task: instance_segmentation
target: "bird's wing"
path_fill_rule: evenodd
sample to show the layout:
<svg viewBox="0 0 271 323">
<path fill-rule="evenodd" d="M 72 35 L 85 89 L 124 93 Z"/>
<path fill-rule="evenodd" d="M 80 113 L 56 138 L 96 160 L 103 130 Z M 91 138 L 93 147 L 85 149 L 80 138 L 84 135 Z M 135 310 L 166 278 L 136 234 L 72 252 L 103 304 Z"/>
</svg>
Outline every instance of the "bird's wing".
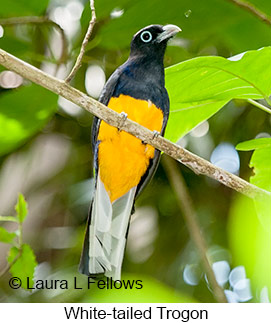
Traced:
<svg viewBox="0 0 271 323">
<path fill-rule="evenodd" d="M 120 76 L 122 72 L 122 66 L 119 67 L 119 68 L 115 70 L 106 83 L 99 98 L 99 102 L 100 102 L 105 105 L 107 105 L 115 90 L 117 86 Z M 95 154 L 95 148 L 100 124 L 100 120 L 98 117 L 94 116 L 92 128 L 92 145 L 93 151 Z"/>
<path fill-rule="evenodd" d="M 155 154 L 153 159 L 150 159 L 150 162 L 147 170 L 143 176 L 142 177 L 139 184 L 138 183 L 135 199 L 141 193 L 144 188 L 150 181 L 155 173 L 157 168 L 159 164 L 160 156 L 160 151 L 156 149 L 155 150 Z M 163 94 L 162 107 L 161 107 L 164 113 L 163 123 L 161 133 L 162 137 L 164 134 L 166 125 L 168 120 L 169 112 L 169 100 L 167 90 L 166 92 L 166 88 Z"/>
</svg>

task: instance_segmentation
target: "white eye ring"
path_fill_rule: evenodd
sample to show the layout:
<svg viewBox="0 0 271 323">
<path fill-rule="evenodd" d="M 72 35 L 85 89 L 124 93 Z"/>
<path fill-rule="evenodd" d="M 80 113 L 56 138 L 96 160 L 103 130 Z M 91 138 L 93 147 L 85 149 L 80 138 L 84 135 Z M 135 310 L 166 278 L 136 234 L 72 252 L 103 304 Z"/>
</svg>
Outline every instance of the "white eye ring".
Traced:
<svg viewBox="0 0 271 323">
<path fill-rule="evenodd" d="M 147 31 L 143 31 L 140 36 L 141 40 L 146 43 L 150 42 L 152 40 L 152 36 L 151 32 Z"/>
</svg>

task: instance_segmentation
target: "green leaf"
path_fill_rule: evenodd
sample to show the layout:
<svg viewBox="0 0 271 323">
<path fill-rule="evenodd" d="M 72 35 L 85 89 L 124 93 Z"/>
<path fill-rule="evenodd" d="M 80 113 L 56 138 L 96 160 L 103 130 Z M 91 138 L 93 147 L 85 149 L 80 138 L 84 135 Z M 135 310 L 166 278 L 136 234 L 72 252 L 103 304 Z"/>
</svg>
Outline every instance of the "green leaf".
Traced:
<svg viewBox="0 0 271 323">
<path fill-rule="evenodd" d="M 271 192 L 271 145 L 263 148 L 256 149 L 252 155 L 250 162 L 250 167 L 253 167 L 254 175 L 250 179 L 251 183 L 264 189 Z M 271 198 L 265 197 L 261 197 L 263 198 L 255 200 L 255 204 L 257 213 L 265 228 L 271 232 Z"/>
<path fill-rule="evenodd" d="M 19 223 L 23 223 L 28 213 L 28 205 L 26 201 L 25 200 L 24 196 L 20 193 L 18 197 L 18 200 L 16 205 L 15 208 L 19 222 Z"/>
<path fill-rule="evenodd" d="M 242 150 L 255 150 L 252 155 L 249 166 L 253 168 L 253 174 L 250 178 L 250 182 L 255 185 L 268 191 L 271 192 L 271 167 L 270 169 L 271 161 L 271 138 L 259 138 L 240 143 L 237 145 L 237 149 Z M 266 229 L 271 231 L 271 198 L 263 196 L 254 200 L 257 213 L 262 223 Z"/>
<path fill-rule="evenodd" d="M 271 166 L 270 168 L 271 162 L 271 145 L 268 146 L 263 148 L 260 148 L 256 149 L 251 158 L 250 163 L 250 167 L 253 167 L 254 174 L 251 178 L 251 183 L 269 191 L 271 191 Z M 271 208 L 270 211 L 271 213 Z"/>
<path fill-rule="evenodd" d="M 8 232 L 5 228 L 1 227 L 0 228 L 0 242 L 7 243 L 12 243 L 14 238 L 16 237 L 16 234 L 13 232 Z"/>
<path fill-rule="evenodd" d="M 169 93 L 170 101 L 170 116 L 165 135 L 169 140 L 176 141 L 201 122 L 209 118 L 220 109 L 228 102 L 233 99 L 267 99 L 271 93 L 271 65 L 268 63 L 271 59 L 271 47 L 267 47 L 256 51 L 250 51 L 229 60 L 222 57 L 200 57 L 183 62 L 166 69 L 166 86 Z"/>
<path fill-rule="evenodd" d="M 18 89 L 8 91 L 0 96 L 0 155 L 3 155 L 15 149 L 22 144 L 31 136 L 40 130 L 47 122 L 57 108 L 57 96 L 49 91 L 39 86 L 33 84 L 29 86 L 23 86 Z"/>
<path fill-rule="evenodd" d="M 257 138 L 259 139 L 254 139 L 240 143 L 236 146 L 236 149 L 242 151 L 246 151 L 263 148 L 270 147 L 271 145 L 271 138 Z"/>
<path fill-rule="evenodd" d="M 12 266 L 11 265 L 10 271 L 13 277 L 18 277 L 22 282 L 22 287 L 26 289 L 33 286 L 34 271 L 37 264 L 35 256 L 33 251 L 31 247 L 27 244 L 23 244 L 22 248 L 21 253 L 20 253 L 18 248 L 14 247 L 11 248 L 7 259 L 9 264 L 12 264 L 13 261 L 18 257 L 18 258 Z"/>
</svg>

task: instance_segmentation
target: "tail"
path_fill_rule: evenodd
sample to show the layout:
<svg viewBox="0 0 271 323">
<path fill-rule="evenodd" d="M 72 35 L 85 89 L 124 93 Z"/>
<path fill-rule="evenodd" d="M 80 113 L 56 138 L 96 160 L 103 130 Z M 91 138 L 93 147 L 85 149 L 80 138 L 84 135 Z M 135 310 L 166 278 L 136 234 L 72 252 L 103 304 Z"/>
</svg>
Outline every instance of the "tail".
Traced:
<svg viewBox="0 0 271 323">
<path fill-rule="evenodd" d="M 97 179 L 97 184 L 95 194 L 90 209 L 84 243 L 83 250 L 81 256 L 79 268 L 80 272 L 89 276 L 97 276 L 101 274 L 116 280 L 120 279 L 121 273 L 121 269 L 126 241 L 126 236 L 135 196 L 136 191 L 136 187 L 132 188 L 124 195 L 111 204 L 110 198 L 98 174 Z"/>
</svg>

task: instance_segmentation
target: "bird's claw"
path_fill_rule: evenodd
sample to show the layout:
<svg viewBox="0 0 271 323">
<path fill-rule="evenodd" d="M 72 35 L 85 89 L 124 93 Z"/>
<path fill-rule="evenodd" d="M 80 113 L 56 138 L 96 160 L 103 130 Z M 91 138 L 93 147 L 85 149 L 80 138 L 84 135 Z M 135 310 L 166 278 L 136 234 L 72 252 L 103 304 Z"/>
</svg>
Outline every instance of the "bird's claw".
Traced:
<svg viewBox="0 0 271 323">
<path fill-rule="evenodd" d="M 153 139 L 157 138 L 160 134 L 161 133 L 155 130 L 153 132 L 153 138 L 151 139 Z"/>
<path fill-rule="evenodd" d="M 127 113 L 123 112 L 120 113 L 121 119 L 119 125 L 119 129 L 122 128 L 122 127 L 127 119 L 128 115 Z"/>
</svg>

